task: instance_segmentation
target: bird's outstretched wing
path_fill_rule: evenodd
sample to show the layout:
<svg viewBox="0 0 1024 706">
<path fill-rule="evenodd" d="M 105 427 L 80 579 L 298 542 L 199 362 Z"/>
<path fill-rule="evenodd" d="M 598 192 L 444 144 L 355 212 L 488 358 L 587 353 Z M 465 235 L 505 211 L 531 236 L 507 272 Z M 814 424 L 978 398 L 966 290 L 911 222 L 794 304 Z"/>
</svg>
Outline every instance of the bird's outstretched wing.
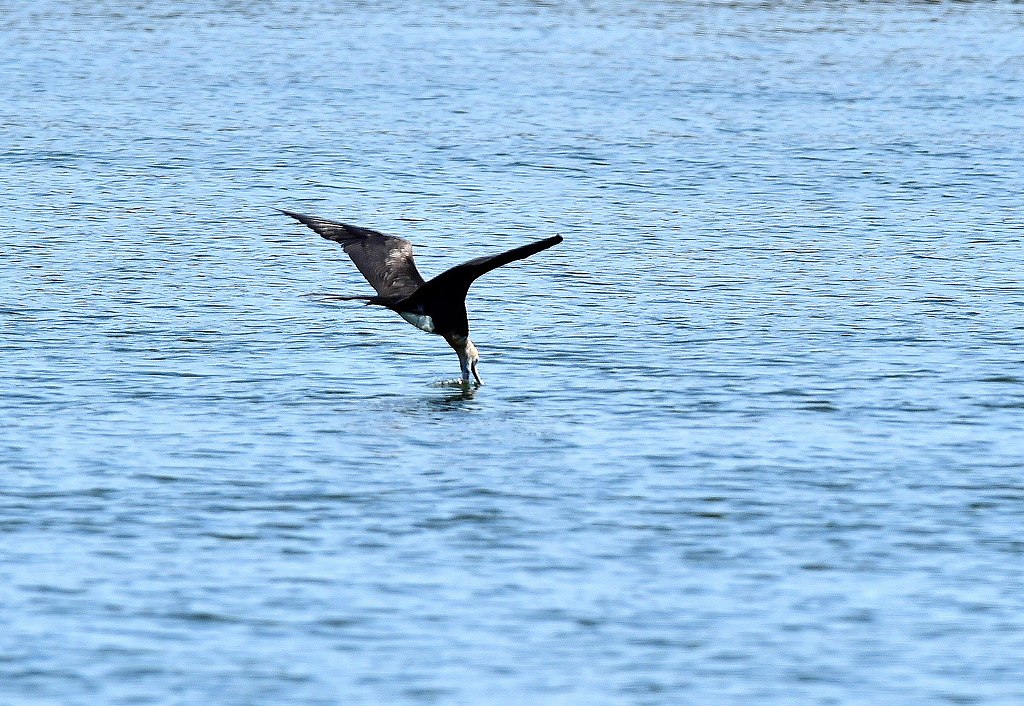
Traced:
<svg viewBox="0 0 1024 706">
<path fill-rule="evenodd" d="M 301 222 L 325 238 L 340 243 L 358 269 L 381 297 L 405 297 L 416 291 L 425 282 L 414 264 L 412 244 L 404 239 L 388 235 L 369 229 L 287 211 L 280 212 Z"/>
<path fill-rule="evenodd" d="M 442 297 L 463 300 L 474 280 L 492 270 L 517 260 L 524 259 L 562 242 L 562 236 L 557 235 L 494 255 L 480 257 L 456 266 L 444 272 L 423 285 L 417 292 L 417 298 Z"/>
</svg>

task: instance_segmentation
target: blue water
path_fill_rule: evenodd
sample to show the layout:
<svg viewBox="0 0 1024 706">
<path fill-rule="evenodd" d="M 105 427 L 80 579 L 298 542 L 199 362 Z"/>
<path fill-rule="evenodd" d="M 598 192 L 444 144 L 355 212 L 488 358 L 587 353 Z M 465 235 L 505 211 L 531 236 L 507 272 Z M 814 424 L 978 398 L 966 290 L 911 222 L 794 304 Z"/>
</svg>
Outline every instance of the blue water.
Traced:
<svg viewBox="0 0 1024 706">
<path fill-rule="evenodd" d="M 1024 8 L 1017 4 L 654 2 L 439 4 L 232 2 L 67 3 L 47 0 L 0 5 L 0 322 L 0 704 L 763 703 L 1024 703 Z M 561 232 L 564 244 L 482 278 L 470 293 L 470 314 L 486 386 L 463 391 L 453 352 L 388 312 L 321 296 L 371 291 L 341 250 L 272 209 L 303 211 L 390 231 L 416 242 L 420 269 L 429 277 L 460 261 Z"/>
</svg>

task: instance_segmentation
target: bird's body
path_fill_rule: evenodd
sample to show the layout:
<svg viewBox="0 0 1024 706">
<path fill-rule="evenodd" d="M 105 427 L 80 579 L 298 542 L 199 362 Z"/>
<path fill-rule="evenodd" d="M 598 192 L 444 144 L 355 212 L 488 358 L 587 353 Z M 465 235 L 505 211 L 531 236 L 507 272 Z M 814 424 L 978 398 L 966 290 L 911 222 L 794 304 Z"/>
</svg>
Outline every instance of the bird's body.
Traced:
<svg viewBox="0 0 1024 706">
<path fill-rule="evenodd" d="M 377 296 L 350 296 L 341 299 L 361 300 L 393 310 L 409 323 L 426 332 L 442 336 L 459 356 L 463 382 L 468 383 L 471 372 L 478 384 L 483 384 L 477 368 L 479 353 L 469 337 L 469 325 L 465 302 L 469 287 L 480 276 L 498 267 L 529 256 L 562 242 L 562 236 L 555 236 L 495 255 L 481 257 L 456 266 L 428 281 L 424 280 L 418 271 L 413 258 L 412 244 L 407 240 L 365 228 L 286 211 L 281 212 L 303 223 L 325 238 L 341 244 L 356 266 L 377 292 Z"/>
<path fill-rule="evenodd" d="M 398 311 L 399 315 L 406 321 L 417 328 L 428 333 L 435 333 L 435 325 L 433 319 L 428 315 L 421 313 L 406 311 Z"/>
</svg>

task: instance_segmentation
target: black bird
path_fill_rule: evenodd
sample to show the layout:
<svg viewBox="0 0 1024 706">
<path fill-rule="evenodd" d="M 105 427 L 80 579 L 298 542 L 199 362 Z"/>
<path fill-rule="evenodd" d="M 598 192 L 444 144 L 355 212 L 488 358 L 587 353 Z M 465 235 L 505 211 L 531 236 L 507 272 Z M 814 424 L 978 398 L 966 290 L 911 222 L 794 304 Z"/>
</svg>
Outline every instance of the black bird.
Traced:
<svg viewBox="0 0 1024 706">
<path fill-rule="evenodd" d="M 347 296 L 338 298 L 349 300 L 361 300 L 393 310 L 409 323 L 424 331 L 442 336 L 459 356 L 463 384 L 468 384 L 471 372 L 478 386 L 484 384 L 478 369 L 479 353 L 469 337 L 469 325 L 465 302 L 469 287 L 477 278 L 494 269 L 532 255 L 562 242 L 563 238 L 557 235 L 495 255 L 480 257 L 456 266 L 425 282 L 414 264 L 412 245 L 409 241 L 366 228 L 286 211 L 280 211 L 304 224 L 326 239 L 340 243 L 355 265 L 377 292 L 377 296 Z"/>
</svg>

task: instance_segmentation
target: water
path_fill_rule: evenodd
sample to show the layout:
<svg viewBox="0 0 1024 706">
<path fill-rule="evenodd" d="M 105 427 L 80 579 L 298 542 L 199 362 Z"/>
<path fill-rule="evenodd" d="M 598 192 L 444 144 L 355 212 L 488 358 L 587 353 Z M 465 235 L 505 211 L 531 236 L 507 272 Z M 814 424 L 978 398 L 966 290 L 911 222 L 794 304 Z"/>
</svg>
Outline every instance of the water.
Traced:
<svg viewBox="0 0 1024 706">
<path fill-rule="evenodd" d="M 533 5 L 224 2 L 4 3 L 0 19 L 2 248 L 0 370 L 0 702 L 14 704 L 646 703 L 1020 703 L 1024 698 L 1024 305 L 1021 198 L 1024 187 L 1024 14 L 1019 4 L 793 4 L 644 2 Z M 487 386 L 468 392 L 453 384 L 459 363 L 447 346 L 386 312 L 317 296 L 370 291 L 341 250 L 273 211 L 276 206 L 348 220 L 410 237 L 428 277 L 462 260 L 562 232 L 564 244 L 481 279 L 470 293 L 471 321 Z"/>
</svg>

